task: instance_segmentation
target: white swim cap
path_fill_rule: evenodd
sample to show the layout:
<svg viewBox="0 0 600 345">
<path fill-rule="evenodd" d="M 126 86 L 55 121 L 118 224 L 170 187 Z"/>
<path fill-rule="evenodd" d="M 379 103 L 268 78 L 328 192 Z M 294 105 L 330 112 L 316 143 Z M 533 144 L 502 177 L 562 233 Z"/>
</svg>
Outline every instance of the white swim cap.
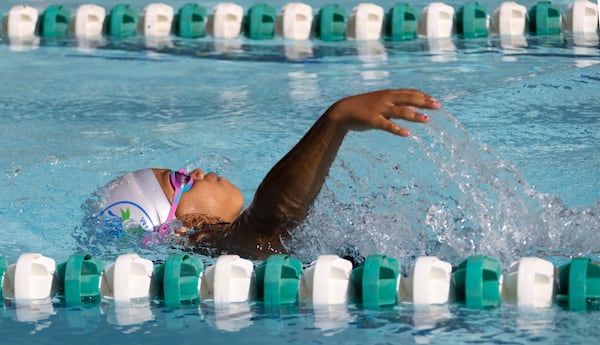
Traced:
<svg viewBox="0 0 600 345">
<path fill-rule="evenodd" d="M 98 215 L 101 217 L 120 219 L 123 230 L 131 229 L 140 227 L 147 231 L 153 231 L 155 227 L 161 225 L 166 220 L 171 206 L 158 181 L 152 169 L 145 169 L 129 173 L 114 181 L 109 184 L 101 197 L 101 210 Z"/>
</svg>

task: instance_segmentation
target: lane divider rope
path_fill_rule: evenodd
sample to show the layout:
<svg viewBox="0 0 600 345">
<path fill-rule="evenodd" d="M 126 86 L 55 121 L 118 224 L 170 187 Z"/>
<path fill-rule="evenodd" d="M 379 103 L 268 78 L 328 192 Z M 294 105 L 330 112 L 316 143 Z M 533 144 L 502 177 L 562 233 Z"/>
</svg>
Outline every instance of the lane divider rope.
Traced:
<svg viewBox="0 0 600 345">
<path fill-rule="evenodd" d="M 1 294 L 4 300 L 23 302 L 48 299 L 69 305 L 90 304 L 111 301 L 118 305 L 128 305 L 156 301 L 172 307 L 209 301 L 219 304 L 259 302 L 269 306 L 297 305 L 305 302 L 315 305 L 340 305 L 354 303 L 366 309 L 374 309 L 406 303 L 417 305 L 434 305 L 460 302 L 469 308 L 481 309 L 500 306 L 502 302 L 530 307 L 547 307 L 556 303 L 570 310 L 584 310 L 600 302 L 600 265 L 587 258 L 574 258 L 568 263 L 556 268 L 549 261 L 534 257 L 523 258 L 511 264 L 507 272 L 503 275 L 500 261 L 487 256 L 471 256 L 456 266 L 432 256 L 419 257 L 406 275 L 402 277 L 399 260 L 385 255 L 370 255 L 354 268 L 350 261 L 334 255 L 323 255 L 306 267 L 297 259 L 285 254 L 272 255 L 266 260 L 257 264 L 236 255 L 223 255 L 218 257 L 215 263 L 205 268 L 201 260 L 189 254 L 172 255 L 163 263 L 156 265 L 136 254 L 122 254 L 112 263 L 106 264 L 88 254 L 73 254 L 66 262 L 56 265 L 54 260 L 37 253 L 21 254 L 16 263 L 9 265 L 4 257 L 0 257 Z"/>
<path fill-rule="evenodd" d="M 272 6 L 264 3 L 251 6 L 245 13 L 243 7 L 234 3 L 219 3 L 210 11 L 200 4 L 188 3 L 176 11 L 172 6 L 162 3 L 151 3 L 140 12 L 131 5 L 118 4 L 109 11 L 98 5 L 88 4 L 80 5 L 72 14 L 70 9 L 61 5 L 50 5 L 42 13 L 35 7 L 24 5 L 13 6 L 3 18 L 2 33 L 11 42 L 34 42 L 40 39 L 56 39 L 70 37 L 86 40 L 96 40 L 105 37 L 116 39 L 139 35 L 153 39 L 167 38 L 173 36 L 192 39 L 209 36 L 222 39 L 232 39 L 244 36 L 254 40 L 263 40 L 281 37 L 287 40 L 301 40 L 316 39 L 324 41 L 361 40 L 376 40 L 401 41 L 414 39 L 418 37 L 437 38 L 448 38 L 454 35 L 464 38 L 485 37 L 493 33 L 502 36 L 549 35 L 567 32 L 583 38 L 582 44 L 598 38 L 599 17 L 597 4 L 586 0 L 575 0 L 562 11 L 561 7 L 546 0 L 540 0 L 529 9 L 513 1 L 505 1 L 491 13 L 486 5 L 479 2 L 470 2 L 457 9 L 442 2 L 432 2 L 419 11 L 409 3 L 399 3 L 385 11 L 383 7 L 372 3 L 360 3 L 349 12 L 346 8 L 335 4 L 325 5 L 315 13 L 310 5 L 298 2 L 288 3 L 279 10 Z"/>
</svg>

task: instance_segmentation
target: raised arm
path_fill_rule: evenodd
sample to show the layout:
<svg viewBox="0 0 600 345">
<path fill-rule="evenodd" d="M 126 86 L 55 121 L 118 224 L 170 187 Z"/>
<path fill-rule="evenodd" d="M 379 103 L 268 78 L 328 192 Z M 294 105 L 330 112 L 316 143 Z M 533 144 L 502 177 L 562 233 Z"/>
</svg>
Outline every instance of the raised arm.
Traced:
<svg viewBox="0 0 600 345">
<path fill-rule="evenodd" d="M 210 240 L 217 248 L 266 254 L 283 250 L 281 240 L 288 236 L 288 231 L 304 219 L 323 184 L 344 137 L 349 130 L 381 129 L 400 136 L 407 136 L 411 133 L 391 120 L 400 119 L 415 122 L 428 122 L 428 116 L 420 112 L 417 108 L 437 109 L 441 106 L 437 100 L 417 90 L 399 89 L 401 90 L 384 90 L 354 96 L 342 99 L 333 104 L 315 123 L 304 136 L 268 173 L 258 188 L 251 204 L 226 230 Z"/>
</svg>

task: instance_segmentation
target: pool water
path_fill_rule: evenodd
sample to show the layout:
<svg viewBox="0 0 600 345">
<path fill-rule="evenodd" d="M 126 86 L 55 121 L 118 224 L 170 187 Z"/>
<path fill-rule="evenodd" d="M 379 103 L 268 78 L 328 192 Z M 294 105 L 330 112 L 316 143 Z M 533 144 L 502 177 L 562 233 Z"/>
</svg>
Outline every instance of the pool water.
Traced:
<svg viewBox="0 0 600 345">
<path fill-rule="evenodd" d="M 135 241 L 110 242 L 94 236 L 85 220 L 89 215 L 86 204 L 96 190 L 124 172 L 149 167 L 198 167 L 224 175 L 241 188 L 247 203 L 264 175 L 296 142 L 326 108 L 341 97 L 377 89 L 405 87 L 423 89 L 443 102 L 443 110 L 432 112 L 429 125 L 406 124 L 414 134 L 405 139 L 378 132 L 350 133 L 308 220 L 296 231 L 291 246 L 305 263 L 322 254 L 338 254 L 352 247 L 363 255 L 385 254 L 399 259 L 405 272 L 419 255 L 435 255 L 455 265 L 470 255 L 482 254 L 501 259 L 504 268 L 517 259 L 531 254 L 551 261 L 557 266 L 580 254 L 598 259 L 600 244 L 596 231 L 600 228 L 600 101 L 600 46 L 576 46 L 568 35 L 529 37 L 527 47 L 508 47 L 497 37 L 446 42 L 419 40 L 398 43 L 384 42 L 292 43 L 281 40 L 255 41 L 176 40 L 161 48 L 147 48 L 143 39 L 133 39 L 91 49 L 78 48 L 74 41 L 46 42 L 36 49 L 16 51 L 3 41 L 0 45 L 0 166 L 2 173 L 0 208 L 0 254 L 13 264 L 22 253 L 37 252 L 63 263 L 72 253 L 84 251 L 110 263 L 118 254 L 133 252 L 158 262 L 181 249 L 168 247 L 141 249 Z M 556 306 L 540 310 L 527 310 L 506 304 L 490 310 L 471 310 L 456 304 L 421 309 L 402 304 L 389 310 L 367 311 L 352 305 L 320 311 L 307 305 L 270 311 L 257 304 L 221 308 L 207 303 L 174 310 L 162 306 L 122 308 L 110 305 L 70 308 L 57 304 L 30 309 L 8 304 L 1 310 L 0 329 L 7 344 L 79 342 L 126 343 L 196 343 L 200 334 L 207 342 L 248 343 L 506 343 L 589 343 L 598 337 L 598 311 L 570 312 Z M 28 3 L 41 9 L 55 3 L 42 0 Z M 4 12 L 20 1 L 8 0 L 0 8 Z M 74 8 L 83 2 L 63 1 L 63 5 Z M 168 3 L 177 9 L 186 2 L 173 0 Z M 355 2 L 340 0 L 339 4 L 351 9 Z M 131 3 L 141 8 L 148 2 L 137 0 Z M 105 1 L 101 5 L 109 9 L 117 2 Z M 457 9 L 463 2 L 447 2 Z M 412 2 L 421 9 L 427 2 Z M 246 8 L 255 3 L 238 2 Z M 489 2 L 490 10 L 500 2 Z"/>
</svg>

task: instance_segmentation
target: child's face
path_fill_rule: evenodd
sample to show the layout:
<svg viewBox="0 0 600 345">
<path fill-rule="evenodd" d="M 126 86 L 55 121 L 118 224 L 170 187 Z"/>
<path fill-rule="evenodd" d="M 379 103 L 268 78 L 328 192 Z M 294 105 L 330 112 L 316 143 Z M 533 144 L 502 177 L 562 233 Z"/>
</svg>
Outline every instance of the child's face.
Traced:
<svg viewBox="0 0 600 345">
<path fill-rule="evenodd" d="M 189 191 L 183 193 L 176 211 L 176 217 L 179 218 L 186 214 L 190 214 L 199 213 L 217 216 L 228 222 L 232 222 L 240 213 L 243 207 L 244 201 L 243 196 L 240 190 L 225 178 L 219 176 L 214 173 L 205 174 L 201 169 L 195 169 L 189 175 L 195 180 Z M 166 184 L 161 181 L 161 185 L 169 201 L 173 201 L 174 191 L 170 183 Z M 159 174 L 168 178 L 170 171 L 166 170 L 166 173 Z"/>
</svg>

